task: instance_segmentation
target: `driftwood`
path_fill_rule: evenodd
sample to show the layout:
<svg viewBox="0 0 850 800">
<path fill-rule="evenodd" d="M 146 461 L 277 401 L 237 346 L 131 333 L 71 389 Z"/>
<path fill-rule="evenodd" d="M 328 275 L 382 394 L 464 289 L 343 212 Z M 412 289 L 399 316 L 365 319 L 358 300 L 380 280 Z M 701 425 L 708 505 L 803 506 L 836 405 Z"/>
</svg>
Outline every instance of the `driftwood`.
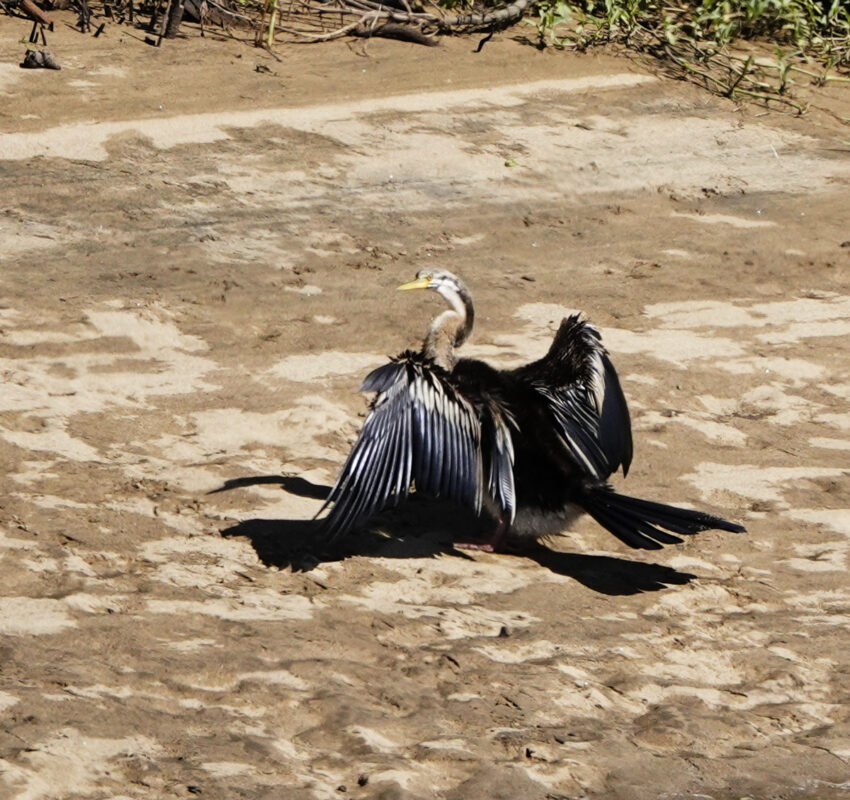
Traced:
<svg viewBox="0 0 850 800">
<path fill-rule="evenodd" d="M 43 25 L 47 26 L 51 25 L 53 21 L 52 17 L 41 9 L 31 0 L 20 0 L 19 5 L 20 10 L 36 21 Z"/>
<path fill-rule="evenodd" d="M 425 34 L 417 27 L 393 23 L 385 23 L 372 28 L 360 24 L 351 31 L 352 35 L 365 38 L 379 37 L 400 40 L 430 46 L 439 46 L 440 42 L 439 38 Z"/>
<path fill-rule="evenodd" d="M 171 0 L 168 5 L 164 23 L 164 37 L 170 39 L 176 38 L 179 32 L 179 28 L 183 18 L 184 12 L 184 0 Z"/>
<path fill-rule="evenodd" d="M 250 16 L 246 13 L 237 11 L 213 0 L 184 0 L 184 19 L 199 23 L 203 26 L 208 24 L 217 25 L 226 28 L 234 27 L 239 28 L 257 28 L 259 23 L 259 15 Z"/>
<path fill-rule="evenodd" d="M 514 2 L 501 8 L 490 11 L 456 16 L 444 19 L 441 23 L 445 32 L 453 32 L 460 30 L 471 32 L 496 29 L 510 25 L 519 20 L 533 0 L 517 0 Z"/>
<path fill-rule="evenodd" d="M 280 32 L 300 42 L 318 42 L 350 36 L 382 36 L 431 45 L 437 44 L 439 40 L 434 35 L 443 35 L 498 30 L 508 26 L 520 19 L 533 0 L 518 0 L 500 8 L 481 12 L 449 16 L 436 6 L 430 12 L 405 0 L 335 0 L 326 3 L 320 0 L 290 0 L 288 6 L 281 5 L 279 16 L 269 20 L 267 42 L 273 40 L 272 23 L 275 33 Z"/>
</svg>

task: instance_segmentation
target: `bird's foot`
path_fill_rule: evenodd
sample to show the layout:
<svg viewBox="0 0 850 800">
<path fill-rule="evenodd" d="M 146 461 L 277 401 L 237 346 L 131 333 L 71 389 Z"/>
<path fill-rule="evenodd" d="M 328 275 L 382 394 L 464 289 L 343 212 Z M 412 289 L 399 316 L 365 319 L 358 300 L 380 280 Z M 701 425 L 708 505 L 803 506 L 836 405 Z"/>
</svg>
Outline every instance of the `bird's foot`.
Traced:
<svg viewBox="0 0 850 800">
<path fill-rule="evenodd" d="M 503 550 L 509 525 L 508 521 L 500 517 L 496 527 L 488 538 L 477 540 L 462 540 L 454 542 L 454 546 L 459 549 L 474 550 L 491 553 L 499 552 Z"/>
<path fill-rule="evenodd" d="M 488 540 L 463 540 L 454 542 L 454 547 L 458 549 L 467 550 L 474 550 L 484 552 L 492 553 L 496 552 L 496 549 L 492 542 Z"/>
</svg>

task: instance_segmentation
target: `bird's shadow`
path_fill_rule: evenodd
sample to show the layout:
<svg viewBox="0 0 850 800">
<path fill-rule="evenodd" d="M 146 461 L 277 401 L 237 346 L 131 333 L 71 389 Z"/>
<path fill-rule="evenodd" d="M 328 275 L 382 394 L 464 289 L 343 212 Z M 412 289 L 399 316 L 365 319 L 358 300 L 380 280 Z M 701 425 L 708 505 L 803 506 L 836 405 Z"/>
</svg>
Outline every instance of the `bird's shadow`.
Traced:
<svg viewBox="0 0 850 800">
<path fill-rule="evenodd" d="M 323 541 L 320 521 L 315 520 L 249 519 L 223 530 L 223 537 L 246 537 L 264 565 L 307 572 L 322 563 L 340 561 L 354 555 L 407 559 L 445 555 L 473 560 L 471 554 L 454 546 L 452 536 L 460 530 L 480 535 L 485 532 L 481 521 L 468 511 L 415 494 L 402 506 L 371 518 L 369 524 L 328 545 Z M 627 595 L 664 589 L 671 585 L 685 585 L 697 576 L 667 566 L 636 561 L 617 557 L 560 552 L 535 542 L 515 554 L 532 560 L 556 574 L 573 578 L 594 591 L 609 595 Z M 326 499 L 331 487 L 314 484 L 301 477 L 277 475 L 230 479 L 210 494 L 256 485 L 276 484 L 289 493 L 313 499 Z"/>
</svg>

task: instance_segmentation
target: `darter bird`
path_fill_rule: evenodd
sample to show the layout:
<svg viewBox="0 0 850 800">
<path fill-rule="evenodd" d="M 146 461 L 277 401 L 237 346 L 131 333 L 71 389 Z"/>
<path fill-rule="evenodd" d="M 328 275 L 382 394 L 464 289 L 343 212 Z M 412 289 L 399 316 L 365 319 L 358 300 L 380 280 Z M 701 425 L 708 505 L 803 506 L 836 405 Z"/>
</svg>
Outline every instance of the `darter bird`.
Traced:
<svg viewBox="0 0 850 800">
<path fill-rule="evenodd" d="M 683 541 L 677 536 L 709 529 L 744 532 L 743 526 L 709 514 L 615 493 L 607 481 L 620 467 L 625 478 L 634 455 L 629 412 L 619 380 L 598 331 L 575 314 L 563 320 L 545 357 L 516 369 L 498 370 L 481 361 L 457 357 L 456 351 L 470 336 L 475 316 L 469 290 L 454 274 L 444 270 L 423 270 L 400 290 L 428 289 L 441 295 L 451 307 L 433 319 L 420 352 L 408 350 L 371 372 L 363 381 L 361 392 L 375 392 L 369 415 L 319 515 L 331 507 L 322 524 L 329 541 L 345 533 L 375 513 L 405 501 L 415 486 L 416 492 L 451 501 L 493 518 L 493 530 L 486 539 L 457 541 L 455 546 L 491 551 L 517 548 L 525 537 L 537 538 L 560 533 L 583 511 L 631 548 L 652 549 Z"/>
</svg>

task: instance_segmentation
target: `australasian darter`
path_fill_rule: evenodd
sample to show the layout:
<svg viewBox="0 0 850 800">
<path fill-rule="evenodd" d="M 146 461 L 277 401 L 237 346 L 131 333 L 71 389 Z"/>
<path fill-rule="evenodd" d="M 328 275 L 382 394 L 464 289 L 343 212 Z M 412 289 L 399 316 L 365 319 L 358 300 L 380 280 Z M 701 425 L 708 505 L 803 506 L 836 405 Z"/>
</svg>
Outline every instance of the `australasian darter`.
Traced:
<svg viewBox="0 0 850 800">
<path fill-rule="evenodd" d="M 322 523 L 329 539 L 336 538 L 377 512 L 406 500 L 412 490 L 451 501 L 494 518 L 493 532 L 484 540 L 455 542 L 459 546 L 495 551 L 516 545 L 523 537 L 538 537 L 561 532 L 583 511 L 630 547 L 650 550 L 682 541 L 676 534 L 693 534 L 710 528 L 742 533 L 742 526 L 706 513 L 626 496 L 613 491 L 606 480 L 620 468 L 626 477 L 633 455 L 629 410 L 614 368 L 596 330 L 576 314 L 563 320 L 545 357 L 513 370 L 498 370 L 481 361 L 456 357 L 456 350 L 469 338 L 475 317 L 469 291 L 456 276 L 444 270 L 424 270 L 399 290 L 429 289 L 440 294 L 451 306 L 432 321 L 421 351 L 408 350 L 371 372 L 364 380 L 360 391 L 376 393 L 367 419 L 320 514 L 331 506 Z"/>
</svg>

